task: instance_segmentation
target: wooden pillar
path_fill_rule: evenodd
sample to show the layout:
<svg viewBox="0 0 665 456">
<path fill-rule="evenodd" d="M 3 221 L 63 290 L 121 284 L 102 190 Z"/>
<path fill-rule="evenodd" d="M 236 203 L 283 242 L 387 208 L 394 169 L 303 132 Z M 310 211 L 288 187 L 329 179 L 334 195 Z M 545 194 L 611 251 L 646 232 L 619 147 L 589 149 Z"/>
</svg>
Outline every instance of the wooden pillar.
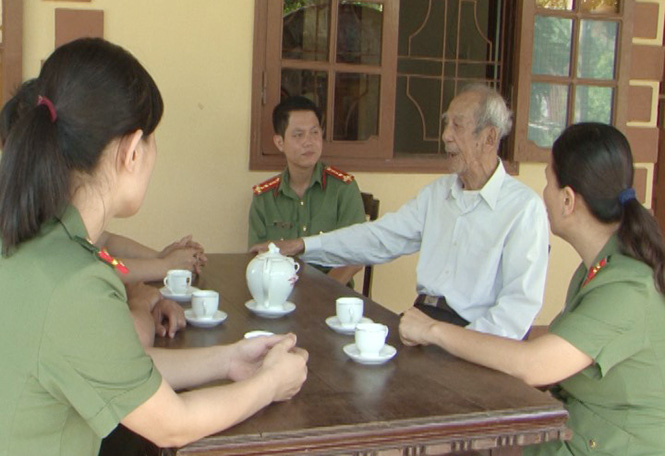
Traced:
<svg viewBox="0 0 665 456">
<path fill-rule="evenodd" d="M 23 4 L 22 0 L 1 0 L 3 5 L 2 12 L 3 37 L 2 44 L 0 49 L 2 61 L 2 103 L 8 100 L 22 81 L 22 46 L 23 14 Z"/>
</svg>

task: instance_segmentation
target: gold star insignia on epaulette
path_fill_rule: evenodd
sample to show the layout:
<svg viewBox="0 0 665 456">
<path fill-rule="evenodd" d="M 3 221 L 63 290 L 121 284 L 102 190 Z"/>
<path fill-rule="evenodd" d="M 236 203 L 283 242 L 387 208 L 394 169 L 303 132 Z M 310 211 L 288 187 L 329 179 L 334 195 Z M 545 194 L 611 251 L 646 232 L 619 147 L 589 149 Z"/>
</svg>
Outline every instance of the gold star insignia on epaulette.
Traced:
<svg viewBox="0 0 665 456">
<path fill-rule="evenodd" d="M 96 256 L 102 261 L 106 263 L 118 271 L 123 274 L 129 273 L 129 269 L 125 266 L 123 262 L 117 259 L 110 255 L 107 249 L 97 247 L 90 239 L 84 238 L 80 236 L 77 236 L 73 239 L 78 243 Z"/>
<path fill-rule="evenodd" d="M 281 181 L 281 176 L 278 175 L 267 180 L 259 184 L 253 185 L 253 191 L 254 195 L 260 195 L 271 189 L 276 189 L 279 185 Z"/>
<path fill-rule="evenodd" d="M 354 179 L 354 175 L 350 174 L 331 166 L 325 166 L 324 173 L 332 176 L 346 183 L 351 183 Z"/>
<path fill-rule="evenodd" d="M 589 283 L 598 273 L 598 272 L 608 264 L 608 257 L 601 259 L 597 264 L 590 268 L 588 272 L 585 280 L 581 287 L 583 287 Z"/>
</svg>

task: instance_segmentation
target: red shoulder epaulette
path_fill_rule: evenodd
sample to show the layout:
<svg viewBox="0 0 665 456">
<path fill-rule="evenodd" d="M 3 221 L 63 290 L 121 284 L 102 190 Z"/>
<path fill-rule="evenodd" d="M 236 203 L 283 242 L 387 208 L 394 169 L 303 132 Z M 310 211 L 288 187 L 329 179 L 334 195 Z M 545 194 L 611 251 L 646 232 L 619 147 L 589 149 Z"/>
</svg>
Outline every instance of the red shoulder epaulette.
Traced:
<svg viewBox="0 0 665 456">
<path fill-rule="evenodd" d="M 125 265 L 123 262 L 115 258 L 110 255 L 106 248 L 99 248 L 89 239 L 78 236 L 75 236 L 73 239 L 83 247 L 95 255 L 101 260 L 120 272 L 120 273 L 125 274 L 129 273 L 129 269 Z"/>
<path fill-rule="evenodd" d="M 272 189 L 276 189 L 279 185 L 281 181 L 281 175 L 277 175 L 261 183 L 257 184 L 253 186 L 253 191 L 254 195 L 259 195 L 267 191 Z"/>
<path fill-rule="evenodd" d="M 345 172 L 334 167 L 330 166 L 326 166 L 324 169 L 324 174 L 332 176 L 342 181 L 347 184 L 351 183 L 354 179 L 353 175 Z"/>
</svg>

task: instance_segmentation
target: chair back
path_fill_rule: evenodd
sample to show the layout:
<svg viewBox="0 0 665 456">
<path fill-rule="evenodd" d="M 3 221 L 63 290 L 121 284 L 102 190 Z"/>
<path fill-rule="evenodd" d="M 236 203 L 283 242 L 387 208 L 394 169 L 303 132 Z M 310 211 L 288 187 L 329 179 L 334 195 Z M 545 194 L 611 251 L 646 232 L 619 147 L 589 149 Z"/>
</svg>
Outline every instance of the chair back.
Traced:
<svg viewBox="0 0 665 456">
<path fill-rule="evenodd" d="M 380 201 L 372 196 L 373 194 L 361 192 L 361 196 L 363 201 L 365 214 L 370 221 L 376 220 L 378 218 Z M 371 288 L 373 268 L 370 264 L 369 266 L 365 266 L 364 275 L 362 294 L 368 297 L 371 297 Z"/>
</svg>

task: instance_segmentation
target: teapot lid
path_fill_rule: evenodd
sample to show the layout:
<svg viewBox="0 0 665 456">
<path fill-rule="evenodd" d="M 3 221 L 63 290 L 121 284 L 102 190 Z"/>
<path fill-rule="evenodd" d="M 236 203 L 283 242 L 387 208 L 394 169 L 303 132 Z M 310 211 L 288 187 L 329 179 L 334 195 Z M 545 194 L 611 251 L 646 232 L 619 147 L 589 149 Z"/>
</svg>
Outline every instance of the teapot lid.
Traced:
<svg viewBox="0 0 665 456">
<path fill-rule="evenodd" d="M 285 258 L 285 256 L 280 253 L 280 251 L 279 247 L 272 242 L 270 242 L 268 246 L 268 250 L 267 251 L 260 254 L 259 257 L 264 258 L 279 258 L 277 257 Z"/>
</svg>

